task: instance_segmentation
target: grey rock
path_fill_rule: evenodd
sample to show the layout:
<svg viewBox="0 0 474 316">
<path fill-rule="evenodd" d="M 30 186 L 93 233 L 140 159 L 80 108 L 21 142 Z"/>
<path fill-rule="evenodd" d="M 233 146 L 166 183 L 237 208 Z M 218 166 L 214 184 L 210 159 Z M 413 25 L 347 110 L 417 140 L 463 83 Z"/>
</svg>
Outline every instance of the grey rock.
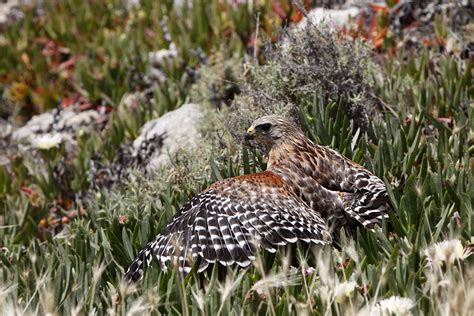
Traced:
<svg viewBox="0 0 474 316">
<path fill-rule="evenodd" d="M 12 140 L 16 142 L 30 141 L 34 135 L 47 132 L 53 124 L 55 120 L 56 111 L 52 110 L 54 111 L 49 111 L 32 117 L 24 126 L 16 130 L 12 134 Z"/>
<path fill-rule="evenodd" d="M 9 154 L 8 148 L 9 140 L 10 136 L 14 129 L 14 126 L 9 122 L 5 120 L 1 119 L 0 120 L 0 166 L 9 165 L 9 161 L 10 162 L 8 158 Z"/>
<path fill-rule="evenodd" d="M 11 11 L 20 5 L 20 1 L 18 0 L 10 0 L 0 4 L 0 27 L 2 26 L 8 22 L 8 17 Z"/>
<path fill-rule="evenodd" d="M 38 16 L 42 16 L 43 12 L 44 4 L 45 0 L 0 0 L 0 33 L 6 25 L 15 22 L 21 21 L 25 16 L 22 6 L 26 5 L 30 7 L 34 5 L 35 12 Z"/>
<path fill-rule="evenodd" d="M 360 9 L 354 6 L 344 9 L 334 9 L 316 8 L 310 11 L 308 14 L 296 27 L 303 30 L 308 22 L 317 25 L 325 22 L 334 27 L 340 27 L 344 26 L 348 24 L 351 17 L 354 18 L 360 13 Z"/>
<path fill-rule="evenodd" d="M 98 120 L 99 120 L 100 116 L 99 112 L 95 110 L 89 110 L 85 111 L 79 112 L 68 111 L 62 116 L 58 122 L 56 129 L 60 131 L 68 129 L 76 130 L 81 127 L 85 126 L 89 126 L 93 124 Z"/>
<path fill-rule="evenodd" d="M 3 119 L 0 119 L 0 139 L 4 139 L 9 138 L 14 129 L 13 125 L 9 122 Z"/>
<path fill-rule="evenodd" d="M 12 140 L 15 142 L 30 142 L 35 135 L 44 133 L 48 132 L 51 128 L 55 121 L 55 116 L 57 111 L 53 110 L 54 111 L 49 111 L 32 117 L 24 126 L 16 130 L 12 134 Z"/>
<path fill-rule="evenodd" d="M 80 112 L 75 112 L 72 107 L 62 111 L 55 109 L 33 117 L 22 127 L 14 131 L 11 136 L 12 141 L 18 143 L 22 142 L 32 144 L 38 136 L 55 132 L 61 134 L 64 140 L 72 142 L 76 132 L 80 128 L 85 128 L 90 129 L 100 119 L 100 113 L 95 110 L 88 110 Z"/>
<path fill-rule="evenodd" d="M 204 115 L 198 104 L 186 104 L 175 110 L 167 113 L 161 117 L 148 122 L 143 126 L 140 136 L 136 138 L 133 144 L 133 155 L 140 164 L 144 165 L 147 173 L 151 173 L 159 167 L 169 164 L 173 156 L 178 153 L 181 149 L 189 149 L 196 148 L 200 140 L 198 125 Z"/>
</svg>

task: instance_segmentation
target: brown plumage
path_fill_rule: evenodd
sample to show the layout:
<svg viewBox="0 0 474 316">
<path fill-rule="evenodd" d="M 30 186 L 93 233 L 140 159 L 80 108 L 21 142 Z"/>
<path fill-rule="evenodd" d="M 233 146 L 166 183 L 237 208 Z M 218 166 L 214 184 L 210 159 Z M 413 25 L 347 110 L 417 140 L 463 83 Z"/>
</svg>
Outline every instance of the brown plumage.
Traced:
<svg viewBox="0 0 474 316">
<path fill-rule="evenodd" d="M 385 217 L 388 204 L 386 189 L 382 181 L 367 170 L 329 148 L 313 144 L 296 125 L 278 116 L 272 115 L 257 119 L 247 131 L 246 140 L 264 152 L 268 158 L 267 171 L 226 179 L 215 183 L 192 199 L 180 209 L 163 231 L 140 252 L 130 266 L 125 276 L 128 281 L 142 278 L 145 261 L 149 264 L 154 254 L 162 268 L 166 270 L 168 261 L 175 261 L 181 271 L 188 272 L 194 260 L 200 258 L 199 272 L 216 261 L 224 265 L 237 264 L 244 267 L 249 265 L 259 248 L 272 252 L 279 246 L 300 240 L 309 243 L 323 244 L 331 241 L 328 223 L 337 228 L 343 225 L 360 225 L 364 227 L 371 227 Z"/>
<path fill-rule="evenodd" d="M 363 167 L 350 160 L 328 147 L 317 145 L 307 138 L 299 127 L 279 116 L 271 115 L 256 120 L 249 129 L 247 139 L 262 150 L 268 157 L 267 170 L 279 175 L 292 189 L 294 193 L 304 200 L 310 208 L 320 213 L 324 219 L 337 227 L 341 225 L 360 225 L 369 228 L 380 221 L 382 217 L 387 217 L 389 202 L 385 186 L 382 180 Z"/>
</svg>

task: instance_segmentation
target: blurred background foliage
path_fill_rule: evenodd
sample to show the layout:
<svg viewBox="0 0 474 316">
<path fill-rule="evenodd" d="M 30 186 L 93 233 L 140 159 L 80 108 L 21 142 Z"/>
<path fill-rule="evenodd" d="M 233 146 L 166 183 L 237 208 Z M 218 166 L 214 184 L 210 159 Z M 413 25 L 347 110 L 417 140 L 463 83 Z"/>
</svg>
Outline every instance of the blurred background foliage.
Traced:
<svg viewBox="0 0 474 316">
<path fill-rule="evenodd" d="M 105 119 L 93 128 L 74 131 L 74 148 L 65 143 L 35 148 L 3 136 L 0 145 L 7 162 L 0 165 L 0 310 L 5 313 L 60 314 L 130 314 L 267 313 L 356 314 L 393 295 L 412 299 L 414 314 L 466 314 L 474 308 L 474 270 L 470 253 L 473 241 L 474 153 L 473 117 L 474 113 L 473 56 L 469 50 L 469 21 L 462 25 L 454 23 L 454 8 L 433 13 L 427 32 L 419 21 L 398 26 L 401 9 L 397 0 L 370 5 L 348 25 L 334 29 L 324 23 L 300 25 L 318 1 L 146 1 L 90 1 L 69 0 L 23 3 L 18 10 L 19 17 L 0 27 L 0 117 L 16 128 L 36 115 L 56 109 L 98 110 Z M 306 252 L 299 248 L 291 253 L 300 259 L 296 264 L 285 249 L 274 258 L 263 254 L 249 271 L 229 269 L 226 280 L 219 280 L 216 271 L 202 277 L 193 271 L 185 279 L 174 271 L 161 274 L 155 266 L 140 284 L 127 286 L 120 281 L 124 271 L 139 249 L 160 231 L 182 203 L 216 180 L 266 168 L 261 155 L 239 145 L 239 135 L 255 116 L 277 112 L 295 119 L 313 141 L 331 147 L 364 166 L 386 182 L 396 215 L 391 216 L 392 231 L 385 224 L 373 231 L 343 236 L 341 249 L 325 248 Z M 143 167 L 133 159 L 129 148 L 146 122 L 182 106 L 185 102 L 199 102 L 206 113 L 200 132 L 205 140 L 196 151 L 185 151 L 169 165 L 145 177 Z M 172 57 L 160 63 L 158 80 L 149 67 L 160 49 Z M 442 247 L 445 240 L 460 241 L 461 249 Z M 132 107 L 126 100 L 130 94 L 142 95 Z M 416 46 L 412 42 L 413 30 L 420 32 Z M 342 284 L 356 284 L 340 293 Z"/>
</svg>

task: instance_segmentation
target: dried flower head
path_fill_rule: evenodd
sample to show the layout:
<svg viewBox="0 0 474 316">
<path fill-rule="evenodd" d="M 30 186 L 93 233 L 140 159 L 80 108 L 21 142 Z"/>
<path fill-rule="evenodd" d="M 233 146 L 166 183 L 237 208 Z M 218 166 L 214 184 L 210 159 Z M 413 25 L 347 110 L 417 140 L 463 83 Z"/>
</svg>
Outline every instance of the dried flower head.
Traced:
<svg viewBox="0 0 474 316">
<path fill-rule="evenodd" d="M 335 300 L 338 304 L 343 302 L 352 295 L 357 286 L 357 283 L 353 281 L 347 281 L 349 282 L 344 282 L 337 284 L 336 285 L 334 289 L 334 296 Z"/>
<path fill-rule="evenodd" d="M 451 265 L 457 260 L 463 260 L 471 254 L 470 248 L 465 249 L 462 244 L 460 240 L 455 239 L 453 240 L 448 240 L 433 244 L 425 251 L 428 261 L 430 265 L 438 266 L 442 266 L 444 264 Z"/>
<path fill-rule="evenodd" d="M 371 311 L 371 314 L 376 315 L 409 315 L 411 314 L 410 310 L 416 305 L 411 299 L 397 296 L 392 296 L 392 297 L 382 300 L 375 305 Z"/>
</svg>

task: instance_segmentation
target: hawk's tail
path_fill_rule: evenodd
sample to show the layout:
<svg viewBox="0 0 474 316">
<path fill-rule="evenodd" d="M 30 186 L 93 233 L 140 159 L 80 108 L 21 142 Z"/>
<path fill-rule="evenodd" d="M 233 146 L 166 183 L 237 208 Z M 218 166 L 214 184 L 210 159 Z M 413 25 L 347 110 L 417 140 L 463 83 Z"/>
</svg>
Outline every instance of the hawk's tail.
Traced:
<svg viewBox="0 0 474 316">
<path fill-rule="evenodd" d="M 145 262 L 148 266 L 152 259 L 153 254 L 153 250 L 157 241 L 155 237 L 155 239 L 149 242 L 137 255 L 133 261 L 130 265 L 127 271 L 124 276 L 124 280 L 128 282 L 134 282 L 142 279 L 144 274 Z"/>
<path fill-rule="evenodd" d="M 383 218 L 388 218 L 388 211 L 390 208 L 389 199 L 385 190 L 381 190 L 381 191 L 357 193 L 344 193 L 343 199 L 344 209 L 348 217 L 355 219 L 358 223 L 367 228 L 371 228 L 375 225 L 380 223 Z"/>
</svg>

